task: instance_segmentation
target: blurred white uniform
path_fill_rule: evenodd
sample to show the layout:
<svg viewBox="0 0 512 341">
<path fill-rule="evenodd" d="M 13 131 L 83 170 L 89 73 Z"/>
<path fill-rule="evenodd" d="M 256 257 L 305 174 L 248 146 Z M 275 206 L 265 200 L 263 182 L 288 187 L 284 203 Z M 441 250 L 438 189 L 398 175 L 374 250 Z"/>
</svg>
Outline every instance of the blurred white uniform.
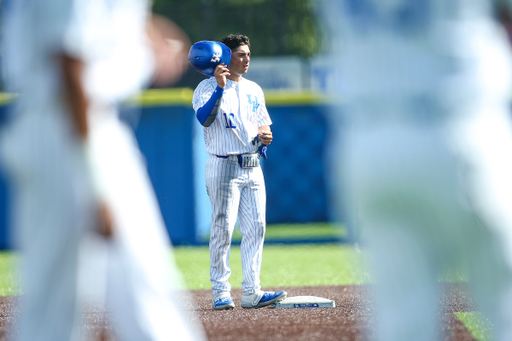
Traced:
<svg viewBox="0 0 512 341">
<path fill-rule="evenodd" d="M 493 15 L 499 1 L 483 0 L 327 0 L 324 15 L 339 48 L 332 66 L 340 65 L 336 91 L 347 105 L 343 108 L 348 128 L 339 147 L 344 156 L 342 164 L 346 195 L 356 211 L 363 238 L 371 253 L 375 277 L 378 321 L 375 339 L 388 341 L 437 340 L 439 331 L 435 326 L 439 295 L 437 282 L 440 274 L 446 267 L 463 264 L 469 269 L 471 287 L 479 309 L 484 311 L 494 325 L 498 340 L 511 340 L 510 268 L 512 264 L 512 137 L 509 99 L 511 92 L 512 61 L 506 34 Z M 502 1 L 503 8 L 511 9 L 510 1 Z"/>
<path fill-rule="evenodd" d="M 149 4 L 142 0 L 16 0 L 4 5 L 4 39 L 3 43 L 5 79 L 10 91 L 19 92 L 15 117 L 1 134 L 1 152 L 14 184 L 14 222 L 17 245 L 23 253 L 24 306 L 18 339 L 24 341 L 48 341 L 76 339 L 80 334 L 80 303 L 77 297 L 79 252 L 84 237 L 96 227 L 96 191 L 100 191 L 111 212 L 114 223 L 114 235 L 105 245 L 108 254 L 106 303 L 115 322 L 120 340 L 194 340 L 193 333 L 172 298 L 173 265 L 169 263 L 170 244 L 152 187 L 133 133 L 119 120 L 115 104 L 134 93 L 150 79 L 154 63 L 146 41 L 145 28 Z M 84 87 L 89 103 L 89 146 L 94 172 L 89 172 L 91 165 L 86 162 L 84 147 L 78 138 L 68 110 L 62 85 L 58 54 L 64 54 L 84 61 Z"/>
</svg>

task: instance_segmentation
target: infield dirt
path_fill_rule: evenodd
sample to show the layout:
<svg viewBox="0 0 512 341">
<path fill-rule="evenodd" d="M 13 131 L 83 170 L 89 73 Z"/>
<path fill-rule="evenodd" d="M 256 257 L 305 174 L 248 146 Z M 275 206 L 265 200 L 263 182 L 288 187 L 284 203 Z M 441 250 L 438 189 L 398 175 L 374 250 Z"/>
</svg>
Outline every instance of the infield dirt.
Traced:
<svg viewBox="0 0 512 341">
<path fill-rule="evenodd" d="M 214 311 L 211 306 L 211 294 L 209 290 L 191 291 L 191 299 L 186 301 L 185 312 L 204 325 L 209 341 L 227 341 L 231 340 L 250 341 L 262 340 L 327 341 L 331 340 L 352 341 L 365 341 L 365 330 L 372 330 L 373 320 L 373 312 L 370 286 L 327 286 L 323 287 L 263 288 L 272 291 L 286 290 L 289 296 L 314 296 L 327 298 L 336 301 L 336 308 L 315 308 L 281 309 L 266 308 L 256 309 L 244 309 L 240 307 L 241 289 L 232 289 L 232 296 L 236 309 L 228 311 Z M 439 312 L 442 322 L 441 328 L 445 336 L 443 341 L 477 341 L 453 313 L 474 311 L 465 284 L 456 283 L 450 284 L 441 284 L 442 294 Z M 84 308 L 84 327 L 94 335 L 94 340 L 116 340 L 112 335 L 112 325 L 104 306 L 91 303 Z M 19 296 L 0 297 L 0 341 L 8 341 L 16 329 L 16 322 L 20 312 Z"/>
</svg>

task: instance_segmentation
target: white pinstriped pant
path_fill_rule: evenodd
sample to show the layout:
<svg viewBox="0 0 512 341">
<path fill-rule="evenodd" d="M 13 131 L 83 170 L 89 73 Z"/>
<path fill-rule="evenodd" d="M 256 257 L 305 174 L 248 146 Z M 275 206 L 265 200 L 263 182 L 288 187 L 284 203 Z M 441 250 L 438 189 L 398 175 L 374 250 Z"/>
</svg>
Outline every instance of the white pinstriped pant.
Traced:
<svg viewBox="0 0 512 341">
<path fill-rule="evenodd" d="M 260 276 L 262 253 L 266 224 L 265 208 L 266 204 L 266 193 L 264 179 L 261 167 L 243 169 L 239 166 L 237 156 L 231 156 L 227 159 L 218 157 L 211 154 L 206 164 L 206 184 L 212 207 L 210 246 L 210 279 L 212 283 L 212 295 L 230 291 L 231 286 L 228 280 L 231 273 L 229 259 L 231 240 L 238 214 L 240 225 L 240 230 L 243 236 L 241 244 L 242 267 L 243 275 L 242 289 L 245 294 L 251 294 L 261 289 Z"/>
</svg>

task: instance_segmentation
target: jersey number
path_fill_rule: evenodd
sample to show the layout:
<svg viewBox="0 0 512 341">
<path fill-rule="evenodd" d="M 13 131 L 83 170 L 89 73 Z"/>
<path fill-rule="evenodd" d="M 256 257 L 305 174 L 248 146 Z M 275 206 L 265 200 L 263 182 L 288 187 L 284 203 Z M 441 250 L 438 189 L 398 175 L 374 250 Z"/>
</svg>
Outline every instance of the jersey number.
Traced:
<svg viewBox="0 0 512 341">
<path fill-rule="evenodd" d="M 236 128 L 236 125 L 233 123 L 234 119 L 234 114 L 230 113 L 230 114 L 223 113 L 225 120 L 226 124 L 226 128 L 230 128 L 232 129 Z"/>
</svg>

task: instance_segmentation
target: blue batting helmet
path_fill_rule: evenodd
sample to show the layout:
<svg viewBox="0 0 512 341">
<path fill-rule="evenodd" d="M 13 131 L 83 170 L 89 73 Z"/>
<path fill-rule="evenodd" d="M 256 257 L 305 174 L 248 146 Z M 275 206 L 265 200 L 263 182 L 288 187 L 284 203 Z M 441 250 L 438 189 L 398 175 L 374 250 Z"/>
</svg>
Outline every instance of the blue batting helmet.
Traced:
<svg viewBox="0 0 512 341">
<path fill-rule="evenodd" d="M 214 71 L 217 65 L 223 63 L 229 66 L 232 54 L 229 47 L 222 43 L 214 41 L 199 41 L 191 46 L 188 57 L 191 64 L 197 71 L 209 77 L 213 76 Z"/>
</svg>

